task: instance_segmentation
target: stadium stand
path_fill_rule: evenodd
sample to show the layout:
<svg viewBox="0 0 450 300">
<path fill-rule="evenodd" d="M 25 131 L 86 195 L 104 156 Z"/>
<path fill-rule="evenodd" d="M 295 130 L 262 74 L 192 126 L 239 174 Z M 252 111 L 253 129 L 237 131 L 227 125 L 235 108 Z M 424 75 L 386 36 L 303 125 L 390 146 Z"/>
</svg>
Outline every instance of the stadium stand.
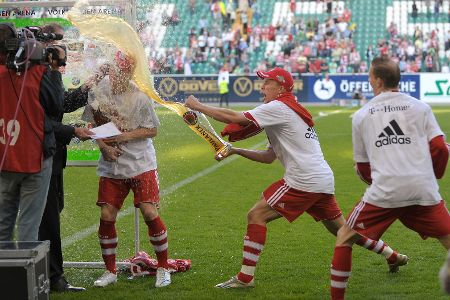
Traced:
<svg viewBox="0 0 450 300">
<path fill-rule="evenodd" d="M 227 61 L 234 74 L 248 74 L 257 69 L 279 66 L 287 68 L 294 72 L 310 72 L 351 73 L 366 72 L 372 58 L 379 55 L 390 55 L 400 63 L 403 72 L 447 71 L 450 58 L 450 1 L 434 0 L 421 1 L 405 0 L 299 1 L 277 0 L 225 0 L 221 1 L 179 0 L 159 1 L 150 5 L 141 0 L 138 11 L 140 34 L 149 56 L 151 72 L 158 73 L 215 74 Z"/>
</svg>

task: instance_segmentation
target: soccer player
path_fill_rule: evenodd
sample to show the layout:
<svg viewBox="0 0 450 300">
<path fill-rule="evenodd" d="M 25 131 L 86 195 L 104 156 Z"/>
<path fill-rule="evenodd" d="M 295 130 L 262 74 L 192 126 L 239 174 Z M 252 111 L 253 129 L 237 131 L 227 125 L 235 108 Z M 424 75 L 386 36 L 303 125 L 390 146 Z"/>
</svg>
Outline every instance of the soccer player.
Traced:
<svg viewBox="0 0 450 300">
<path fill-rule="evenodd" d="M 303 213 L 307 212 L 317 221 L 322 221 L 327 230 L 335 235 L 340 227 L 344 225 L 345 221 L 334 197 L 334 176 L 322 153 L 312 117 L 308 111 L 298 103 L 292 91 L 294 82 L 290 73 L 279 67 L 266 72 L 258 71 L 257 75 L 264 80 L 261 90 L 264 97 L 264 104 L 243 113 L 224 108 L 214 107 L 202 104 L 193 96 L 189 96 L 185 104 L 189 108 L 199 111 L 219 121 L 226 123 L 235 123 L 245 126 L 251 125 L 255 127 L 255 131 L 259 131 L 263 128 L 268 136 L 269 144 L 266 150 L 252 150 L 237 148 L 233 148 L 227 153 L 222 153 L 223 158 L 236 154 L 251 160 L 263 163 L 272 163 L 277 157 L 285 169 L 285 174 L 283 178 L 269 186 L 262 194 L 260 199 L 249 212 L 247 218 L 248 224 L 244 242 L 242 267 L 239 273 L 226 282 L 216 285 L 219 288 L 244 288 L 254 286 L 254 273 L 260 254 L 264 247 L 266 238 L 266 224 L 276 219 L 283 217 L 292 222 Z M 361 237 L 357 243 L 385 256 L 392 270 L 396 271 L 399 266 L 406 263 L 407 257 L 394 251 L 382 241 L 374 241 Z M 222 158 L 215 156 L 218 161 Z"/>
<path fill-rule="evenodd" d="M 399 92 L 400 71 L 398 65 L 388 58 L 380 57 L 372 61 L 369 76 L 369 81 L 373 89 L 375 97 L 367 104 L 355 113 L 352 124 L 354 156 L 359 174 L 369 185 L 359 203 L 355 206 L 346 223 L 338 232 L 331 268 L 331 299 L 343 299 L 351 269 L 352 246 L 361 234 L 377 241 L 393 222 L 398 219 L 407 227 L 417 232 L 422 238 L 433 237 L 438 239 L 446 249 L 450 249 L 450 215 L 439 192 L 437 180 L 443 176 L 448 160 L 449 150 L 444 139 L 444 135 L 428 105 L 412 97 Z"/>
<path fill-rule="evenodd" d="M 123 132 L 119 135 L 97 141 L 101 152 L 97 172 L 100 177 L 97 205 L 101 207 L 101 215 L 98 235 L 103 258 L 107 271 L 93 283 L 101 288 L 117 281 L 116 268 L 116 250 L 118 242 L 115 225 L 116 217 L 131 189 L 134 194 L 134 206 L 140 208 L 148 228 L 148 234 L 150 242 L 153 246 L 158 262 L 155 287 L 163 287 L 171 284 L 171 279 L 167 260 L 168 256 L 168 243 L 166 226 L 158 215 L 159 195 L 156 155 L 152 140 L 157 135 L 157 128 L 160 124 L 152 105 L 151 100 L 134 85 L 131 80 L 135 64 L 132 58 L 118 51 L 115 60 L 115 66 L 111 66 L 106 77 L 101 81 L 90 96 L 91 115 L 85 114 L 85 120 L 94 120 L 97 125 L 111 121 Z"/>
</svg>

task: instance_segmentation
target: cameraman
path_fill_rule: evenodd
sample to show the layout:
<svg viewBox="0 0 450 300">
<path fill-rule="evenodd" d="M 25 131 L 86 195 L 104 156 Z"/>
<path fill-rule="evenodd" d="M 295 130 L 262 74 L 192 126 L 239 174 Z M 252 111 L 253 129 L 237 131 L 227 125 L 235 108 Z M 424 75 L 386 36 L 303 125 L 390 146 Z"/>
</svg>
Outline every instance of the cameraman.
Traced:
<svg viewBox="0 0 450 300">
<path fill-rule="evenodd" d="M 67 146 L 73 137 L 75 136 L 82 140 L 87 140 L 92 132 L 85 128 L 74 127 L 60 123 L 55 129 L 56 145 L 56 152 L 53 159 L 53 166 L 46 206 L 39 229 L 39 240 L 50 240 L 50 287 L 53 292 L 80 292 L 86 290 L 82 287 L 75 287 L 68 283 L 64 276 L 60 229 L 60 214 L 64 206 L 63 171 L 66 165 L 67 155 Z M 87 104 L 87 95 L 89 88 L 100 78 L 96 77 L 89 80 L 79 88 L 69 93 L 65 92 L 63 103 L 63 110 L 58 116 L 57 120 L 61 122 L 63 118 L 63 113 L 67 113 L 72 112 Z M 47 46 L 52 49 L 49 61 L 52 69 L 57 70 L 63 65 L 65 65 L 66 57 L 65 49 L 50 40 Z M 41 28 L 44 35 L 48 36 L 52 35 L 57 39 L 62 39 L 65 30 L 57 23 L 51 23 L 45 25 Z M 54 82 L 63 88 L 62 81 L 59 79 Z"/>
<path fill-rule="evenodd" d="M 61 75 L 59 71 L 49 69 L 47 65 L 35 64 L 27 65 L 28 69 L 18 73 L 6 67 L 7 60 L 13 58 L 17 50 L 7 49 L 6 40 L 17 41 L 18 36 L 14 25 L 10 23 L 0 23 L 0 30 L 0 173 L 0 241 L 11 241 L 13 237 L 14 226 L 17 225 L 17 240 L 22 241 L 38 241 L 38 229 L 43 213 L 46 201 L 52 167 L 53 156 L 56 150 L 55 136 L 53 128 L 63 108 L 64 90 L 55 83 L 61 80 Z"/>
</svg>

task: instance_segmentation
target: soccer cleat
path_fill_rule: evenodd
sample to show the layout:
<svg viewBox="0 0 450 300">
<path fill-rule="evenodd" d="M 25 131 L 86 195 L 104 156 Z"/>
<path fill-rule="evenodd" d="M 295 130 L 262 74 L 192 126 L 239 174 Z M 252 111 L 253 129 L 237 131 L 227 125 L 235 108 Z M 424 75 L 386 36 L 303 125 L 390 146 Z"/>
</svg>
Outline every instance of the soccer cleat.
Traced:
<svg viewBox="0 0 450 300">
<path fill-rule="evenodd" d="M 171 284 L 171 276 L 169 270 L 161 267 L 159 267 L 158 269 L 157 267 L 156 278 L 155 287 L 158 288 L 167 286 Z"/>
<path fill-rule="evenodd" d="M 399 267 L 402 266 L 406 265 L 408 263 L 408 259 L 409 259 L 407 256 L 402 254 L 398 254 L 397 257 L 397 259 L 395 263 L 391 264 L 388 263 L 389 271 L 391 273 L 395 273 L 399 271 Z"/>
<path fill-rule="evenodd" d="M 255 286 L 254 279 L 252 279 L 249 283 L 245 283 L 239 280 L 238 280 L 237 276 L 235 276 L 233 277 L 227 281 L 216 285 L 215 287 L 220 288 L 226 289 L 231 288 L 248 288 L 253 287 Z"/>
<path fill-rule="evenodd" d="M 94 286 L 99 287 L 104 287 L 110 284 L 118 282 L 117 281 L 117 275 L 109 271 L 105 271 L 105 273 L 94 282 Z"/>
</svg>

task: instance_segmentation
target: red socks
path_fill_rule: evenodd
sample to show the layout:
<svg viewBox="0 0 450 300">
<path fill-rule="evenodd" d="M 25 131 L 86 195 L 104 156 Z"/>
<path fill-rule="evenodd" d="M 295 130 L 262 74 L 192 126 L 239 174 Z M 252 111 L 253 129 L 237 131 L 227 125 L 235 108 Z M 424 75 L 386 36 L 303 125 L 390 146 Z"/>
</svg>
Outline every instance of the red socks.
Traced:
<svg viewBox="0 0 450 300">
<path fill-rule="evenodd" d="M 115 221 L 107 221 L 100 219 L 100 223 L 98 233 L 99 240 L 102 253 L 102 257 L 104 261 L 107 270 L 115 274 L 116 272 L 116 250 L 118 242 L 115 226 Z"/>
<path fill-rule="evenodd" d="M 397 254 L 399 254 L 395 251 L 388 245 L 383 241 L 381 239 L 377 241 L 371 239 L 364 236 L 360 236 L 362 237 L 356 242 L 356 244 L 376 253 L 382 255 L 387 259 L 388 263 L 392 264 L 396 262 L 397 260 Z"/>
<path fill-rule="evenodd" d="M 168 268 L 168 262 L 167 264 L 168 254 L 168 244 L 166 227 L 159 216 L 154 219 L 150 221 L 145 221 L 148 226 L 148 233 L 150 241 L 154 249 L 158 262 L 158 267 Z"/>
<path fill-rule="evenodd" d="M 345 292 L 351 272 L 352 247 L 346 246 L 336 246 L 334 252 L 331 268 L 331 300 L 343 300 L 344 298 Z"/>
<path fill-rule="evenodd" d="M 254 224 L 249 224 L 247 227 L 247 232 L 244 238 L 243 256 L 243 260 L 241 270 L 238 274 L 237 277 L 239 280 L 245 283 L 249 283 L 253 279 L 255 270 L 261 251 L 263 250 L 266 238 L 266 232 L 267 230 L 265 226 Z"/>
</svg>

